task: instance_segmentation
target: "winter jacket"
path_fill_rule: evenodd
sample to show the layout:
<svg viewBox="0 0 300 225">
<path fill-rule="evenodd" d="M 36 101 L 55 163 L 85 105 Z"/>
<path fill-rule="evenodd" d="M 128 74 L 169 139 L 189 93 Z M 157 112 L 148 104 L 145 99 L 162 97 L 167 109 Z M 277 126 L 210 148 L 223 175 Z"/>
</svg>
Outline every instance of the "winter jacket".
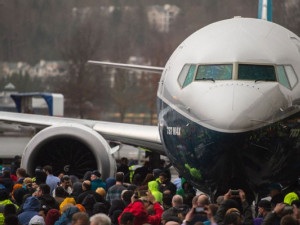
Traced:
<svg viewBox="0 0 300 225">
<path fill-rule="evenodd" d="M 37 197 L 28 197 L 25 202 L 23 206 L 23 211 L 22 213 L 18 215 L 18 217 L 20 224 L 24 225 L 28 225 L 30 220 L 33 216 L 38 215 L 38 212 L 41 207 L 40 201 L 39 201 Z"/>
<path fill-rule="evenodd" d="M 152 194 L 155 198 L 155 200 L 161 204 L 163 203 L 162 200 L 163 195 L 159 190 L 159 185 L 157 181 L 151 181 L 148 183 L 148 187 Z"/>
<path fill-rule="evenodd" d="M 118 219 L 120 225 L 120 220 L 123 213 L 126 212 L 130 212 L 135 215 L 134 225 L 141 225 L 145 223 L 149 223 L 153 225 L 159 225 L 163 211 L 162 207 L 161 206 L 159 203 L 155 203 L 153 206 L 153 207 L 155 214 L 153 215 L 149 215 L 146 209 L 141 201 L 135 201 L 137 202 L 131 203 L 125 208 L 121 214 Z"/>
</svg>

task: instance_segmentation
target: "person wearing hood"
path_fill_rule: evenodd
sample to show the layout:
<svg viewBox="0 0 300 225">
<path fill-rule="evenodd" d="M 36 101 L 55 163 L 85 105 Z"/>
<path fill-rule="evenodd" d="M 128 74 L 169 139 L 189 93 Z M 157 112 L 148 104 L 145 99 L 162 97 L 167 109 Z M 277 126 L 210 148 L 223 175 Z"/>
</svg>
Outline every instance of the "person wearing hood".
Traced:
<svg viewBox="0 0 300 225">
<path fill-rule="evenodd" d="M 72 220 L 72 216 L 76 213 L 80 211 L 77 206 L 71 206 L 73 207 L 69 207 L 62 215 L 59 219 L 60 220 L 56 221 L 54 225 L 66 225 L 71 224 Z"/>
<path fill-rule="evenodd" d="M 57 201 L 50 195 L 50 190 L 51 190 L 49 185 L 45 184 L 40 184 L 35 193 L 36 196 L 36 198 L 37 196 L 41 203 L 41 207 L 45 212 L 46 213 L 51 209 L 59 209 L 59 205 Z"/>
<path fill-rule="evenodd" d="M 189 194 L 189 193 L 193 195 L 194 197 L 196 193 L 192 185 L 191 185 L 187 182 L 185 178 L 182 177 L 181 180 L 181 188 L 175 192 L 177 193 L 175 194 L 181 195 L 183 197 L 186 195 L 184 194 Z"/>
<path fill-rule="evenodd" d="M 2 189 L 0 191 L 0 206 L 2 206 L 4 210 L 4 207 L 9 204 L 13 204 L 13 202 L 9 199 L 9 195 L 6 190 Z M 3 224 L 4 222 L 4 218 L 5 220 L 3 213 L 3 209 L 2 211 L 1 209 L 0 218 L 0 224 Z M 18 207 L 19 206 L 15 205 L 16 209 L 18 209 Z"/>
<path fill-rule="evenodd" d="M 142 202 L 138 199 L 138 194 L 136 193 L 133 195 L 131 199 L 131 203 L 126 207 L 118 218 L 119 224 L 122 216 L 125 212 L 129 212 L 135 215 L 134 225 L 141 225 L 146 223 L 148 224 L 155 225 L 159 225 L 161 220 L 161 217 L 164 211 L 160 204 L 159 204 L 154 196 L 151 192 L 152 191 L 148 191 L 148 201 L 152 204 L 153 204 L 154 215 L 149 215 L 145 207 Z"/>
<path fill-rule="evenodd" d="M 23 211 L 22 213 L 18 215 L 18 217 L 20 224 L 24 225 L 28 225 L 32 217 L 39 214 L 40 213 L 38 213 L 41 207 L 41 204 L 37 197 L 32 196 L 27 198 L 23 206 Z"/>
<path fill-rule="evenodd" d="M 152 194 L 155 198 L 156 202 L 159 202 L 161 204 L 163 203 L 162 198 L 163 198 L 163 194 L 159 191 L 159 185 L 157 181 L 150 181 L 148 184 L 148 188 L 151 192 Z"/>
</svg>

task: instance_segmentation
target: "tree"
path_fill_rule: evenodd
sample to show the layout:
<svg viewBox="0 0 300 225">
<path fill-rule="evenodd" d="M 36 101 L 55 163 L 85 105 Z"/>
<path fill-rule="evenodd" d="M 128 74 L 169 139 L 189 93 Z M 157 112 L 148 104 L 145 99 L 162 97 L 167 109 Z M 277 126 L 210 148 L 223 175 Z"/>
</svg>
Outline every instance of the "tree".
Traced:
<svg viewBox="0 0 300 225">
<path fill-rule="evenodd" d="M 97 84 L 95 81 L 95 75 L 87 65 L 87 61 L 93 58 L 99 46 L 101 38 L 101 30 L 99 26 L 95 25 L 92 14 L 89 14 L 84 17 L 80 16 L 75 17 L 68 33 L 68 38 L 61 43 L 61 52 L 64 59 L 69 62 L 69 67 L 68 74 L 65 80 L 62 84 L 61 89 L 67 99 L 69 99 L 71 105 L 76 106 L 77 112 L 77 116 L 81 118 L 85 118 L 85 108 L 87 103 L 91 103 L 97 94 Z"/>
</svg>

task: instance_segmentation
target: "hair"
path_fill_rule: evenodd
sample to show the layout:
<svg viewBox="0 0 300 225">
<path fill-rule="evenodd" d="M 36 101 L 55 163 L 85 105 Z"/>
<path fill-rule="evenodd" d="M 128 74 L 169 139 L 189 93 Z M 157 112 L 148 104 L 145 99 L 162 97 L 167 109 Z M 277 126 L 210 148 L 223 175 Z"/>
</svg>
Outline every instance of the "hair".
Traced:
<svg viewBox="0 0 300 225">
<path fill-rule="evenodd" d="M 241 220 L 241 215 L 239 211 L 237 209 L 233 208 L 229 209 L 228 209 L 225 216 L 224 217 L 224 224 L 227 225 L 240 225 L 241 223 L 241 221 L 239 221 L 239 217 Z"/>
<path fill-rule="evenodd" d="M 16 210 L 17 212 L 16 206 L 13 204 L 8 204 L 4 206 L 3 213 L 4 217 L 8 216 L 9 215 L 16 215 Z"/>
<path fill-rule="evenodd" d="M 165 178 L 168 178 L 167 174 L 163 172 L 162 172 L 158 175 L 163 177 Z"/>
<path fill-rule="evenodd" d="M 91 190 L 91 182 L 89 180 L 85 180 L 84 182 L 83 180 L 82 186 L 87 190 Z"/>
<path fill-rule="evenodd" d="M 200 194 L 197 199 L 197 203 L 199 204 L 199 203 L 204 206 L 205 205 L 211 204 L 210 203 L 208 196 L 204 194 Z"/>
<path fill-rule="evenodd" d="M 120 221 L 120 225 L 125 224 L 129 223 L 128 222 L 128 221 L 133 222 L 135 218 L 135 215 L 129 212 L 124 212 L 121 216 Z"/>
<path fill-rule="evenodd" d="M 62 182 L 66 181 L 71 180 L 69 176 L 67 175 L 63 175 L 61 178 L 61 182 Z"/>
<path fill-rule="evenodd" d="M 163 193 L 162 201 L 163 201 L 164 206 L 169 206 L 169 208 L 172 204 L 172 194 L 168 193 Z"/>
<path fill-rule="evenodd" d="M 174 195 L 172 199 L 172 203 L 173 203 L 177 205 L 182 205 L 183 203 L 183 197 L 180 195 Z"/>
<path fill-rule="evenodd" d="M 121 182 L 125 181 L 124 180 L 124 173 L 122 172 L 117 172 L 116 175 L 116 181 Z"/>
<path fill-rule="evenodd" d="M 16 172 L 18 174 L 22 177 L 26 177 L 27 176 L 26 171 L 24 168 L 18 168 Z"/>
<path fill-rule="evenodd" d="M 48 165 L 47 165 L 43 167 L 43 170 L 48 172 L 50 174 L 54 173 L 53 172 L 52 166 Z"/>
<path fill-rule="evenodd" d="M 59 187 L 56 187 L 55 191 L 55 195 L 56 197 L 60 197 L 64 198 L 69 196 L 69 193 L 66 191 L 65 190 L 62 186 L 57 186 Z"/>
<path fill-rule="evenodd" d="M 7 215 L 9 216 L 5 216 L 4 223 L 4 225 L 19 225 L 19 221 L 17 216 L 15 215 Z"/>
<path fill-rule="evenodd" d="M 39 187 L 43 194 L 50 194 L 50 186 L 46 184 L 40 184 Z"/>
<path fill-rule="evenodd" d="M 131 198 L 134 193 L 133 191 L 129 190 L 125 190 L 121 195 L 123 200 L 126 202 L 130 202 L 131 200 Z"/>
<path fill-rule="evenodd" d="M 291 215 L 287 215 L 283 216 L 280 222 L 280 225 L 298 225 L 298 223 L 296 219 Z"/>
<path fill-rule="evenodd" d="M 217 212 L 219 205 L 217 204 L 209 204 L 209 206 L 208 206 L 210 209 L 212 213 L 212 216 L 215 216 Z"/>
<path fill-rule="evenodd" d="M 10 172 L 9 170 L 4 170 L 3 173 L 3 178 L 10 178 L 11 173 Z"/>
<path fill-rule="evenodd" d="M 111 219 L 106 215 L 102 213 L 97 213 L 99 214 L 96 214 L 91 217 L 90 218 L 90 222 L 93 222 L 97 224 L 98 225 L 111 225 Z"/>
<path fill-rule="evenodd" d="M 72 220 L 72 221 L 76 221 L 74 222 L 80 221 L 81 223 L 79 224 L 84 225 L 89 225 L 89 217 L 87 213 L 83 212 L 78 212 L 74 214 L 73 213 Z"/>
</svg>

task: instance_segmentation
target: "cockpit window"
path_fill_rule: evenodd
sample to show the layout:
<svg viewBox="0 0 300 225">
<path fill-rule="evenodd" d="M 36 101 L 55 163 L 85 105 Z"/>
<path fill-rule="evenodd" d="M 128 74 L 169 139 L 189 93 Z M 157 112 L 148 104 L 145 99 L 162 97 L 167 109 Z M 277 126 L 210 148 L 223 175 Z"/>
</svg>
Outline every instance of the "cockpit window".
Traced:
<svg viewBox="0 0 300 225">
<path fill-rule="evenodd" d="M 196 67 L 196 65 L 189 65 L 189 69 L 185 80 L 183 86 L 184 87 L 191 83 L 193 80 Z"/>
<path fill-rule="evenodd" d="M 178 81 L 181 87 L 183 86 L 185 80 L 190 67 L 190 64 L 186 64 L 181 71 L 178 78 Z"/>
<path fill-rule="evenodd" d="M 291 88 L 294 88 L 298 81 L 297 77 L 294 70 L 292 66 L 288 65 L 287 65 L 283 67 L 285 68 L 285 70 L 291 86 Z"/>
<path fill-rule="evenodd" d="M 288 88 L 291 89 L 291 87 L 285 71 L 284 66 L 277 66 L 277 71 L 279 83 Z"/>
<path fill-rule="evenodd" d="M 199 65 L 197 71 L 195 80 L 228 80 L 232 79 L 232 68 L 233 68 L 232 64 L 227 64 L 229 65 Z"/>
<path fill-rule="evenodd" d="M 274 66 L 270 65 L 261 65 L 243 64 L 239 64 L 238 67 L 238 79 L 241 80 L 251 80 L 260 81 L 258 80 L 267 81 L 276 81 L 276 75 Z"/>
</svg>

